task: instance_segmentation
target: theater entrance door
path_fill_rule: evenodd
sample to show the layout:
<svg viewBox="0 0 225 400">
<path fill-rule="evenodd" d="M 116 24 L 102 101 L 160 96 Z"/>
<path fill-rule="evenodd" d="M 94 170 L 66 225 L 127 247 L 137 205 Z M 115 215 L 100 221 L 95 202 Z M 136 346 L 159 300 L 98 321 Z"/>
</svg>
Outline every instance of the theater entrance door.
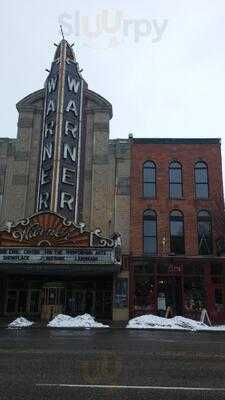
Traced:
<svg viewBox="0 0 225 400">
<path fill-rule="evenodd" d="M 87 313 L 97 318 L 104 319 L 112 319 L 112 299 L 113 295 L 112 280 L 105 281 L 91 282 L 78 282 L 70 287 L 67 288 L 66 293 L 66 313 L 72 316 L 81 315 L 79 314 Z"/>
<path fill-rule="evenodd" d="M 76 289 L 68 289 L 67 292 L 67 309 L 70 315 L 77 315 L 85 313 L 90 313 L 88 314 L 94 315 L 95 313 L 95 291 L 93 290 L 81 289 L 82 290 Z"/>
<path fill-rule="evenodd" d="M 42 298 L 41 319 L 45 320 L 49 320 L 53 318 L 57 315 L 63 313 L 64 309 L 65 301 L 65 291 L 64 284 L 58 283 L 51 283 L 47 284 L 43 287 Z"/>
</svg>

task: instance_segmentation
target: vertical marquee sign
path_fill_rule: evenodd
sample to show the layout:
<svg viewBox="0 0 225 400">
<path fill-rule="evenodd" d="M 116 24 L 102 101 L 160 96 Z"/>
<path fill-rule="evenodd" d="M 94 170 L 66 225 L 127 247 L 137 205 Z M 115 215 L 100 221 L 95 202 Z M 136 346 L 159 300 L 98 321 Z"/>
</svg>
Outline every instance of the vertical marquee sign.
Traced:
<svg viewBox="0 0 225 400">
<path fill-rule="evenodd" d="M 46 81 L 45 92 L 45 102 L 43 123 L 41 156 L 40 167 L 38 193 L 38 200 L 37 211 L 51 211 L 56 212 L 76 222 L 78 217 L 79 191 L 81 148 L 81 132 L 82 116 L 83 94 L 83 80 L 79 72 L 79 66 L 75 59 L 74 53 L 67 41 L 63 39 L 57 48 L 50 72 Z"/>
</svg>

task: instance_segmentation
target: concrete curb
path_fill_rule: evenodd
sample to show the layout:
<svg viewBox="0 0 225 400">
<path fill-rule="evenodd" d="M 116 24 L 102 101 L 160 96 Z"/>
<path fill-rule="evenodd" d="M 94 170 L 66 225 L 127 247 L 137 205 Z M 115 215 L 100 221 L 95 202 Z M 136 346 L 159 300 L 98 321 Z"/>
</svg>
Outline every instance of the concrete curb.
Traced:
<svg viewBox="0 0 225 400">
<path fill-rule="evenodd" d="M 88 330 L 105 331 L 114 330 L 122 331 L 120 330 L 135 331 L 140 331 L 138 332 L 144 331 L 159 332 L 174 333 L 172 332 L 181 333 L 192 333 L 196 334 L 203 333 L 216 333 L 225 334 L 225 331 L 217 330 L 200 330 L 178 329 L 174 329 L 146 328 L 127 328 L 126 326 L 122 327 L 116 327 L 110 326 L 106 328 L 89 327 L 85 328 L 79 327 L 55 327 L 41 326 L 43 327 L 38 326 L 22 327 L 14 328 L 10 328 L 6 325 L 5 327 L 0 327 L 0 330 L 7 330 L 11 331 L 20 330 L 66 330 L 83 331 Z"/>
</svg>

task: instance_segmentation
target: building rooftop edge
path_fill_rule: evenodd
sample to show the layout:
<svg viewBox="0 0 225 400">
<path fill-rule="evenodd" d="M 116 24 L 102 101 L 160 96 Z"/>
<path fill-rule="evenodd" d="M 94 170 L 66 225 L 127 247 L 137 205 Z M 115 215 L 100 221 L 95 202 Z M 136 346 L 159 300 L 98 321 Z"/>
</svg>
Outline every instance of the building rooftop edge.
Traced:
<svg viewBox="0 0 225 400">
<path fill-rule="evenodd" d="M 135 144 L 221 144 L 221 138 L 133 138 L 132 141 Z"/>
</svg>

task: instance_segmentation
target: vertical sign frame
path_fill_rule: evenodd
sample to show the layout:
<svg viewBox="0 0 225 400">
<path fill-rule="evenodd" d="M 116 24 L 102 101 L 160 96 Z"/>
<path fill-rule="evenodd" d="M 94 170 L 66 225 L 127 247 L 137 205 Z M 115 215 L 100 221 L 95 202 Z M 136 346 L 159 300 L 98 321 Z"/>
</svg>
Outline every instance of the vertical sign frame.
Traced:
<svg viewBox="0 0 225 400">
<path fill-rule="evenodd" d="M 84 82 L 79 70 L 79 66 L 75 59 L 74 53 L 66 40 L 63 39 L 57 48 L 55 58 L 52 64 L 51 70 L 46 81 L 45 92 L 45 100 L 43 120 L 41 156 L 39 178 L 37 211 L 51 211 L 56 212 L 77 223 L 78 219 L 81 157 L 82 148 L 82 126 Z"/>
</svg>

